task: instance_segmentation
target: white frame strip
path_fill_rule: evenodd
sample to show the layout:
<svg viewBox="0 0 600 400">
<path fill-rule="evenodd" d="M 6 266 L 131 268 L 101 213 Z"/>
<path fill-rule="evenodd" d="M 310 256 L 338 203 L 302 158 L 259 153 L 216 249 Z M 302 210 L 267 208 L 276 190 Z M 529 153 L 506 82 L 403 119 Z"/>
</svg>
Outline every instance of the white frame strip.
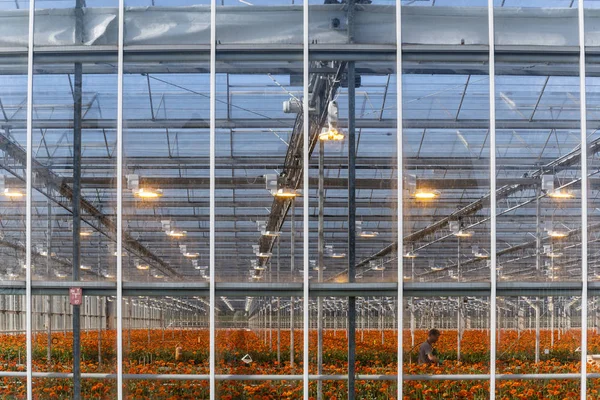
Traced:
<svg viewBox="0 0 600 400">
<path fill-rule="evenodd" d="M 122 256 L 123 252 L 122 243 L 123 219 L 123 136 L 123 82 L 124 62 L 123 58 L 124 32 L 124 0 L 119 0 L 118 56 L 117 103 L 117 212 L 117 225 L 116 240 L 117 262 L 116 271 L 117 287 L 116 306 L 117 322 L 116 326 L 117 334 L 117 388 L 118 400 L 123 400 L 123 345 L 122 322 L 122 306 L 123 300 L 122 287 L 123 283 L 122 268 Z"/>
<path fill-rule="evenodd" d="M 215 329 L 215 187 L 215 143 L 216 89 L 216 0 L 211 0 L 210 31 L 210 36 L 211 40 L 210 47 L 210 127 L 209 166 L 210 184 L 209 205 L 210 209 L 209 224 L 209 302 L 210 306 L 209 325 L 209 352 L 210 386 L 210 400 L 216 399 L 215 362 L 216 358 Z"/>
<path fill-rule="evenodd" d="M 27 94 L 27 102 L 26 123 L 27 127 L 26 138 L 26 147 L 27 151 L 26 160 L 26 295 L 26 345 L 27 397 L 28 400 L 32 400 L 32 319 L 31 260 L 32 253 L 31 249 L 32 243 L 32 156 L 33 149 L 32 144 L 33 91 L 34 33 L 35 5 L 35 0 L 30 0 L 29 12 L 28 43 Z"/>
<path fill-rule="evenodd" d="M 491 285 L 490 294 L 490 361 L 489 365 L 490 371 L 490 383 L 489 381 L 490 400 L 495 400 L 496 376 L 496 362 L 497 350 L 496 346 L 497 302 L 496 296 L 497 290 L 496 286 L 497 282 L 496 278 L 497 260 L 496 225 L 497 218 L 496 204 L 497 200 L 496 191 L 496 127 L 495 98 L 495 57 L 494 0 L 488 0 L 488 15 L 489 79 L 489 104 L 490 122 L 489 129 L 490 147 L 489 154 L 490 198 L 490 264 L 490 281 Z"/>
<path fill-rule="evenodd" d="M 309 354 L 309 255 L 309 194 L 309 141 L 310 130 L 309 105 L 309 4 L 308 0 L 303 0 L 303 194 L 303 299 L 303 399 L 309 400 L 309 369 L 310 365 Z"/>
<path fill-rule="evenodd" d="M 397 106 L 397 229 L 398 241 L 397 254 L 398 252 L 397 263 L 397 328 L 397 399 L 403 399 L 403 330 L 404 326 L 403 311 L 403 284 L 404 280 L 403 261 L 403 249 L 404 245 L 403 236 L 403 107 L 402 103 L 403 99 L 402 93 L 402 55 L 401 8 L 402 10 L 401 0 L 396 0 L 396 74 Z"/>
<path fill-rule="evenodd" d="M 587 361 L 588 297 L 588 214 L 587 209 L 588 187 L 588 176 L 587 159 L 588 155 L 587 136 L 587 114 L 586 91 L 586 74 L 585 41 L 584 10 L 584 0 L 578 0 L 579 44 L 580 105 L 581 141 L 581 213 L 582 223 L 581 236 L 582 268 L 581 329 L 581 380 L 580 387 L 581 399 L 587 399 Z"/>
</svg>

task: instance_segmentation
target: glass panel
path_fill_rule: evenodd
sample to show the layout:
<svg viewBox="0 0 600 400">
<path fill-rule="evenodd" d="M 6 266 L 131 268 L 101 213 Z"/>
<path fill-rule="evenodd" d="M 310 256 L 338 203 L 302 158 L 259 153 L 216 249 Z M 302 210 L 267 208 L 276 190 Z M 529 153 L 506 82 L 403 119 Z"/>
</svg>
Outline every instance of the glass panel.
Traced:
<svg viewBox="0 0 600 400">
<path fill-rule="evenodd" d="M 403 331 L 404 369 L 405 374 L 412 375 L 447 374 L 451 375 L 478 374 L 487 374 L 489 370 L 489 297 L 464 296 L 462 297 L 410 297 L 404 301 L 404 316 L 405 326 Z M 444 389 L 439 382 L 433 382 L 417 380 L 406 383 L 405 395 L 423 394 L 424 391 Z M 469 389 L 480 382 L 466 380 L 459 382 L 454 386 L 447 388 L 447 394 L 458 392 L 466 385 Z M 433 329 L 439 330 L 439 335 L 434 334 Z"/>
<path fill-rule="evenodd" d="M 503 281 L 581 281 L 580 242 L 581 217 L 579 184 L 580 164 L 577 156 L 580 140 L 579 119 L 579 81 L 577 77 L 534 76 L 496 76 L 497 126 L 512 125 L 512 129 L 497 129 L 497 184 L 499 192 L 497 205 L 499 214 L 497 227 L 498 251 L 498 278 Z M 558 129 L 554 126 L 562 121 L 570 125 L 570 129 Z M 536 123 L 537 129 L 530 128 L 532 123 Z"/>
<path fill-rule="evenodd" d="M 72 307 L 67 296 L 53 296 L 45 295 L 32 297 L 32 308 L 33 360 L 34 371 L 47 372 L 63 372 L 72 370 L 73 358 Z M 116 369 L 116 334 L 114 330 L 116 322 L 116 310 L 112 297 L 98 296 L 84 296 L 81 308 L 81 356 L 82 362 L 81 369 L 82 373 L 109 373 Z"/>
<path fill-rule="evenodd" d="M 457 51 L 468 50 L 469 46 L 488 45 L 488 35 L 487 0 L 401 0 L 402 7 L 402 33 L 403 47 L 408 49 L 413 45 L 450 45 Z"/>
<path fill-rule="evenodd" d="M 0 294 L 0 341 L 2 344 L 0 354 L 0 371 L 26 371 L 26 339 L 25 324 L 26 320 L 25 309 L 25 296 L 20 295 Z M 18 386 L 23 382 L 19 379 L 13 380 L 4 381 L 8 387 L 7 392 L 19 391 Z"/>
<path fill-rule="evenodd" d="M 209 374 L 209 361 L 208 302 L 206 298 L 197 296 L 187 297 L 164 296 L 158 297 L 146 296 L 124 297 L 123 310 L 123 328 L 124 374 Z M 124 393 L 131 396 L 146 396 L 150 393 L 164 393 L 166 397 L 194 393 L 208 393 L 208 381 L 191 380 L 183 382 L 158 381 L 133 379 L 125 381 Z"/>
<path fill-rule="evenodd" d="M 578 41 L 578 1 L 566 0 L 494 0 L 495 38 L 495 46 L 575 46 L 574 51 L 577 51 Z"/>
<path fill-rule="evenodd" d="M 489 143 L 486 117 L 490 112 L 486 110 L 489 85 L 488 77 L 479 75 L 424 75 L 411 73 L 411 67 L 406 67 L 404 79 L 404 154 L 405 182 L 404 233 L 405 281 L 421 282 L 440 281 L 489 281 L 489 261 L 490 241 L 489 206 L 482 199 L 489 194 Z M 480 128 L 463 128 L 463 121 L 470 119 L 475 113 L 481 118 L 472 124 Z M 425 127 L 413 128 L 422 117 Z M 447 149 L 441 154 L 439 148 Z"/>
<path fill-rule="evenodd" d="M 163 282 L 168 281 L 204 281 L 208 278 L 209 216 L 209 181 L 208 176 L 209 134 L 208 125 L 209 103 L 209 73 L 191 73 L 180 65 L 129 62 L 129 56 L 125 58 L 124 95 L 124 166 L 123 217 L 125 229 L 124 240 L 125 257 L 123 261 L 123 279 L 129 281 Z M 146 126 L 146 122 L 159 119 L 161 124 Z"/>
<path fill-rule="evenodd" d="M 297 297 L 228 297 L 221 297 L 217 304 L 218 311 L 217 322 L 217 369 L 216 374 L 261 375 L 285 375 L 302 374 L 303 346 L 303 328 L 302 299 Z M 227 395 L 226 391 L 218 393 L 221 397 Z M 229 383 L 221 387 L 230 389 Z M 274 386 L 280 386 L 275 381 Z"/>
<path fill-rule="evenodd" d="M 164 45 L 170 46 L 174 45 L 185 46 L 203 44 L 210 45 L 210 0 L 125 0 L 125 27 L 124 44 L 133 46 Z M 159 53 L 160 59 L 166 61 L 166 52 Z M 177 62 L 181 60 L 176 57 Z"/>
</svg>

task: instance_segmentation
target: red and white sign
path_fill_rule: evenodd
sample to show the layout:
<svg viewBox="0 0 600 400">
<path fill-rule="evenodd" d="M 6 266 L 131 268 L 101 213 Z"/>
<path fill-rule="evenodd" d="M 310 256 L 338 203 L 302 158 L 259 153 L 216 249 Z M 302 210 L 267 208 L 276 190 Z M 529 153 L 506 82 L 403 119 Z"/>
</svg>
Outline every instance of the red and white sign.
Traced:
<svg viewBox="0 0 600 400">
<path fill-rule="evenodd" d="M 70 299 L 70 304 L 72 305 L 76 305 L 78 306 L 82 304 L 82 288 L 71 288 L 69 289 Z"/>
</svg>

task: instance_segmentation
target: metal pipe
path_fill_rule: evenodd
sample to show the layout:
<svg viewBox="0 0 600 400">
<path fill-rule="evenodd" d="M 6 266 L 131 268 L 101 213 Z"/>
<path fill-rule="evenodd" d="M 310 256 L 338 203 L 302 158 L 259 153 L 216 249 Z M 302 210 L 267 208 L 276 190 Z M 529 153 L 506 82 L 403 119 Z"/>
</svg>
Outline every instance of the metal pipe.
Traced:
<svg viewBox="0 0 600 400">
<path fill-rule="evenodd" d="M 356 267 L 356 193 L 355 189 L 356 171 L 355 103 L 355 63 L 352 61 L 347 64 L 348 94 L 348 282 L 355 283 Z M 347 314 L 348 327 L 347 331 L 348 335 L 348 400 L 354 400 L 355 396 L 355 377 L 356 323 L 356 298 L 351 295 L 348 299 L 348 316 Z M 349 0 L 348 5 L 350 10 L 354 10 L 354 0 Z"/>
<path fill-rule="evenodd" d="M 317 263 L 318 267 L 318 282 L 323 282 L 324 256 L 324 171 L 324 142 L 320 140 L 319 149 L 319 172 L 318 195 L 318 259 Z M 317 328 L 318 332 L 317 369 L 318 374 L 323 374 L 323 297 L 317 297 Z M 317 381 L 317 400 L 322 400 L 323 396 L 322 389 L 322 381 Z"/>
<path fill-rule="evenodd" d="M 74 70 L 74 78 L 73 99 L 74 103 L 73 150 L 73 196 L 72 200 L 73 222 L 73 259 L 72 263 L 73 271 L 73 281 L 78 282 L 80 278 L 81 252 L 81 241 L 80 237 L 81 227 L 81 162 L 82 130 L 81 126 L 82 114 L 82 63 L 75 63 Z M 73 347 L 73 399 L 78 400 L 81 398 L 81 345 L 80 339 L 81 331 L 81 311 L 79 305 L 72 305 Z M 81 12 L 81 0 L 77 0 L 76 16 Z"/>
</svg>

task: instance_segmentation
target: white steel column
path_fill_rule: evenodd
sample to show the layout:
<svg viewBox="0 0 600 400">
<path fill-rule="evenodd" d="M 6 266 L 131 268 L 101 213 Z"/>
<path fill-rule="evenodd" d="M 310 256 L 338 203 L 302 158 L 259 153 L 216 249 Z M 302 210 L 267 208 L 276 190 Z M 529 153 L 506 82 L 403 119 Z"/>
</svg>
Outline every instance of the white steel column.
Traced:
<svg viewBox="0 0 600 400">
<path fill-rule="evenodd" d="M 310 121 L 309 116 L 309 30 L 308 22 L 309 20 L 309 4 L 308 0 L 303 0 L 303 342 L 303 399 L 309 400 L 309 379 L 308 381 L 310 363 L 309 356 L 309 246 L 309 148 Z"/>
<path fill-rule="evenodd" d="M 588 217 L 587 207 L 588 189 L 588 176 L 587 159 L 588 155 L 587 136 L 587 115 L 586 92 L 586 69 L 585 46 L 584 5 L 584 0 L 578 0 L 579 42 L 580 51 L 579 58 L 580 90 L 581 148 L 581 197 L 582 225 L 581 232 L 582 272 L 581 325 L 581 381 L 580 386 L 581 392 L 581 399 L 587 399 L 587 333 L 588 323 L 587 319 L 588 315 Z"/>
<path fill-rule="evenodd" d="M 404 279 L 403 264 L 403 250 L 404 246 L 403 235 L 403 125 L 403 105 L 402 76 L 403 72 L 402 67 L 402 45 L 401 22 L 401 0 L 396 0 L 396 66 L 397 116 L 397 232 L 398 238 L 397 255 L 397 308 L 396 306 L 397 315 L 397 399 L 403 399 L 403 330 L 404 326 L 403 321 L 403 283 Z"/>
<path fill-rule="evenodd" d="M 124 29 L 124 0 L 119 0 L 118 56 L 118 77 L 117 84 L 118 88 L 117 105 L 117 214 L 116 248 L 117 254 L 116 279 L 117 280 L 116 313 L 117 351 L 117 392 L 119 400 L 123 399 L 123 357 L 122 310 L 123 296 L 122 292 L 123 274 L 122 264 L 123 260 L 122 232 L 123 228 L 123 203 L 122 199 L 123 191 L 122 189 L 123 185 L 123 74 L 124 70 L 123 59 Z"/>
<path fill-rule="evenodd" d="M 209 348 L 210 398 L 212 400 L 216 399 L 215 364 L 216 355 L 215 334 L 215 185 L 215 126 L 216 104 L 216 0 L 211 0 L 210 42 L 210 128 L 209 165 L 210 184 L 209 205 L 210 209 L 209 224 L 209 302 L 210 306 L 209 315 Z"/>
<path fill-rule="evenodd" d="M 490 362 L 489 366 L 490 370 L 490 400 L 495 400 L 496 376 L 496 341 L 497 315 L 496 282 L 497 258 L 496 229 L 496 162 L 496 131 L 495 126 L 496 122 L 495 105 L 495 52 L 494 19 L 494 0 L 488 0 L 488 19 L 489 71 L 489 91 L 490 123 L 489 128 L 490 148 L 489 152 L 490 200 L 490 262 L 490 280 L 491 284 L 490 297 Z"/>
<path fill-rule="evenodd" d="M 32 302 L 31 279 L 32 213 L 32 153 L 33 149 L 32 144 L 33 88 L 33 63 L 34 35 L 35 0 L 30 0 L 29 14 L 28 41 L 28 51 L 27 104 L 26 122 L 27 126 L 26 139 L 26 147 L 27 151 L 26 160 L 26 295 L 26 359 L 27 381 L 27 399 L 32 400 Z"/>
</svg>

